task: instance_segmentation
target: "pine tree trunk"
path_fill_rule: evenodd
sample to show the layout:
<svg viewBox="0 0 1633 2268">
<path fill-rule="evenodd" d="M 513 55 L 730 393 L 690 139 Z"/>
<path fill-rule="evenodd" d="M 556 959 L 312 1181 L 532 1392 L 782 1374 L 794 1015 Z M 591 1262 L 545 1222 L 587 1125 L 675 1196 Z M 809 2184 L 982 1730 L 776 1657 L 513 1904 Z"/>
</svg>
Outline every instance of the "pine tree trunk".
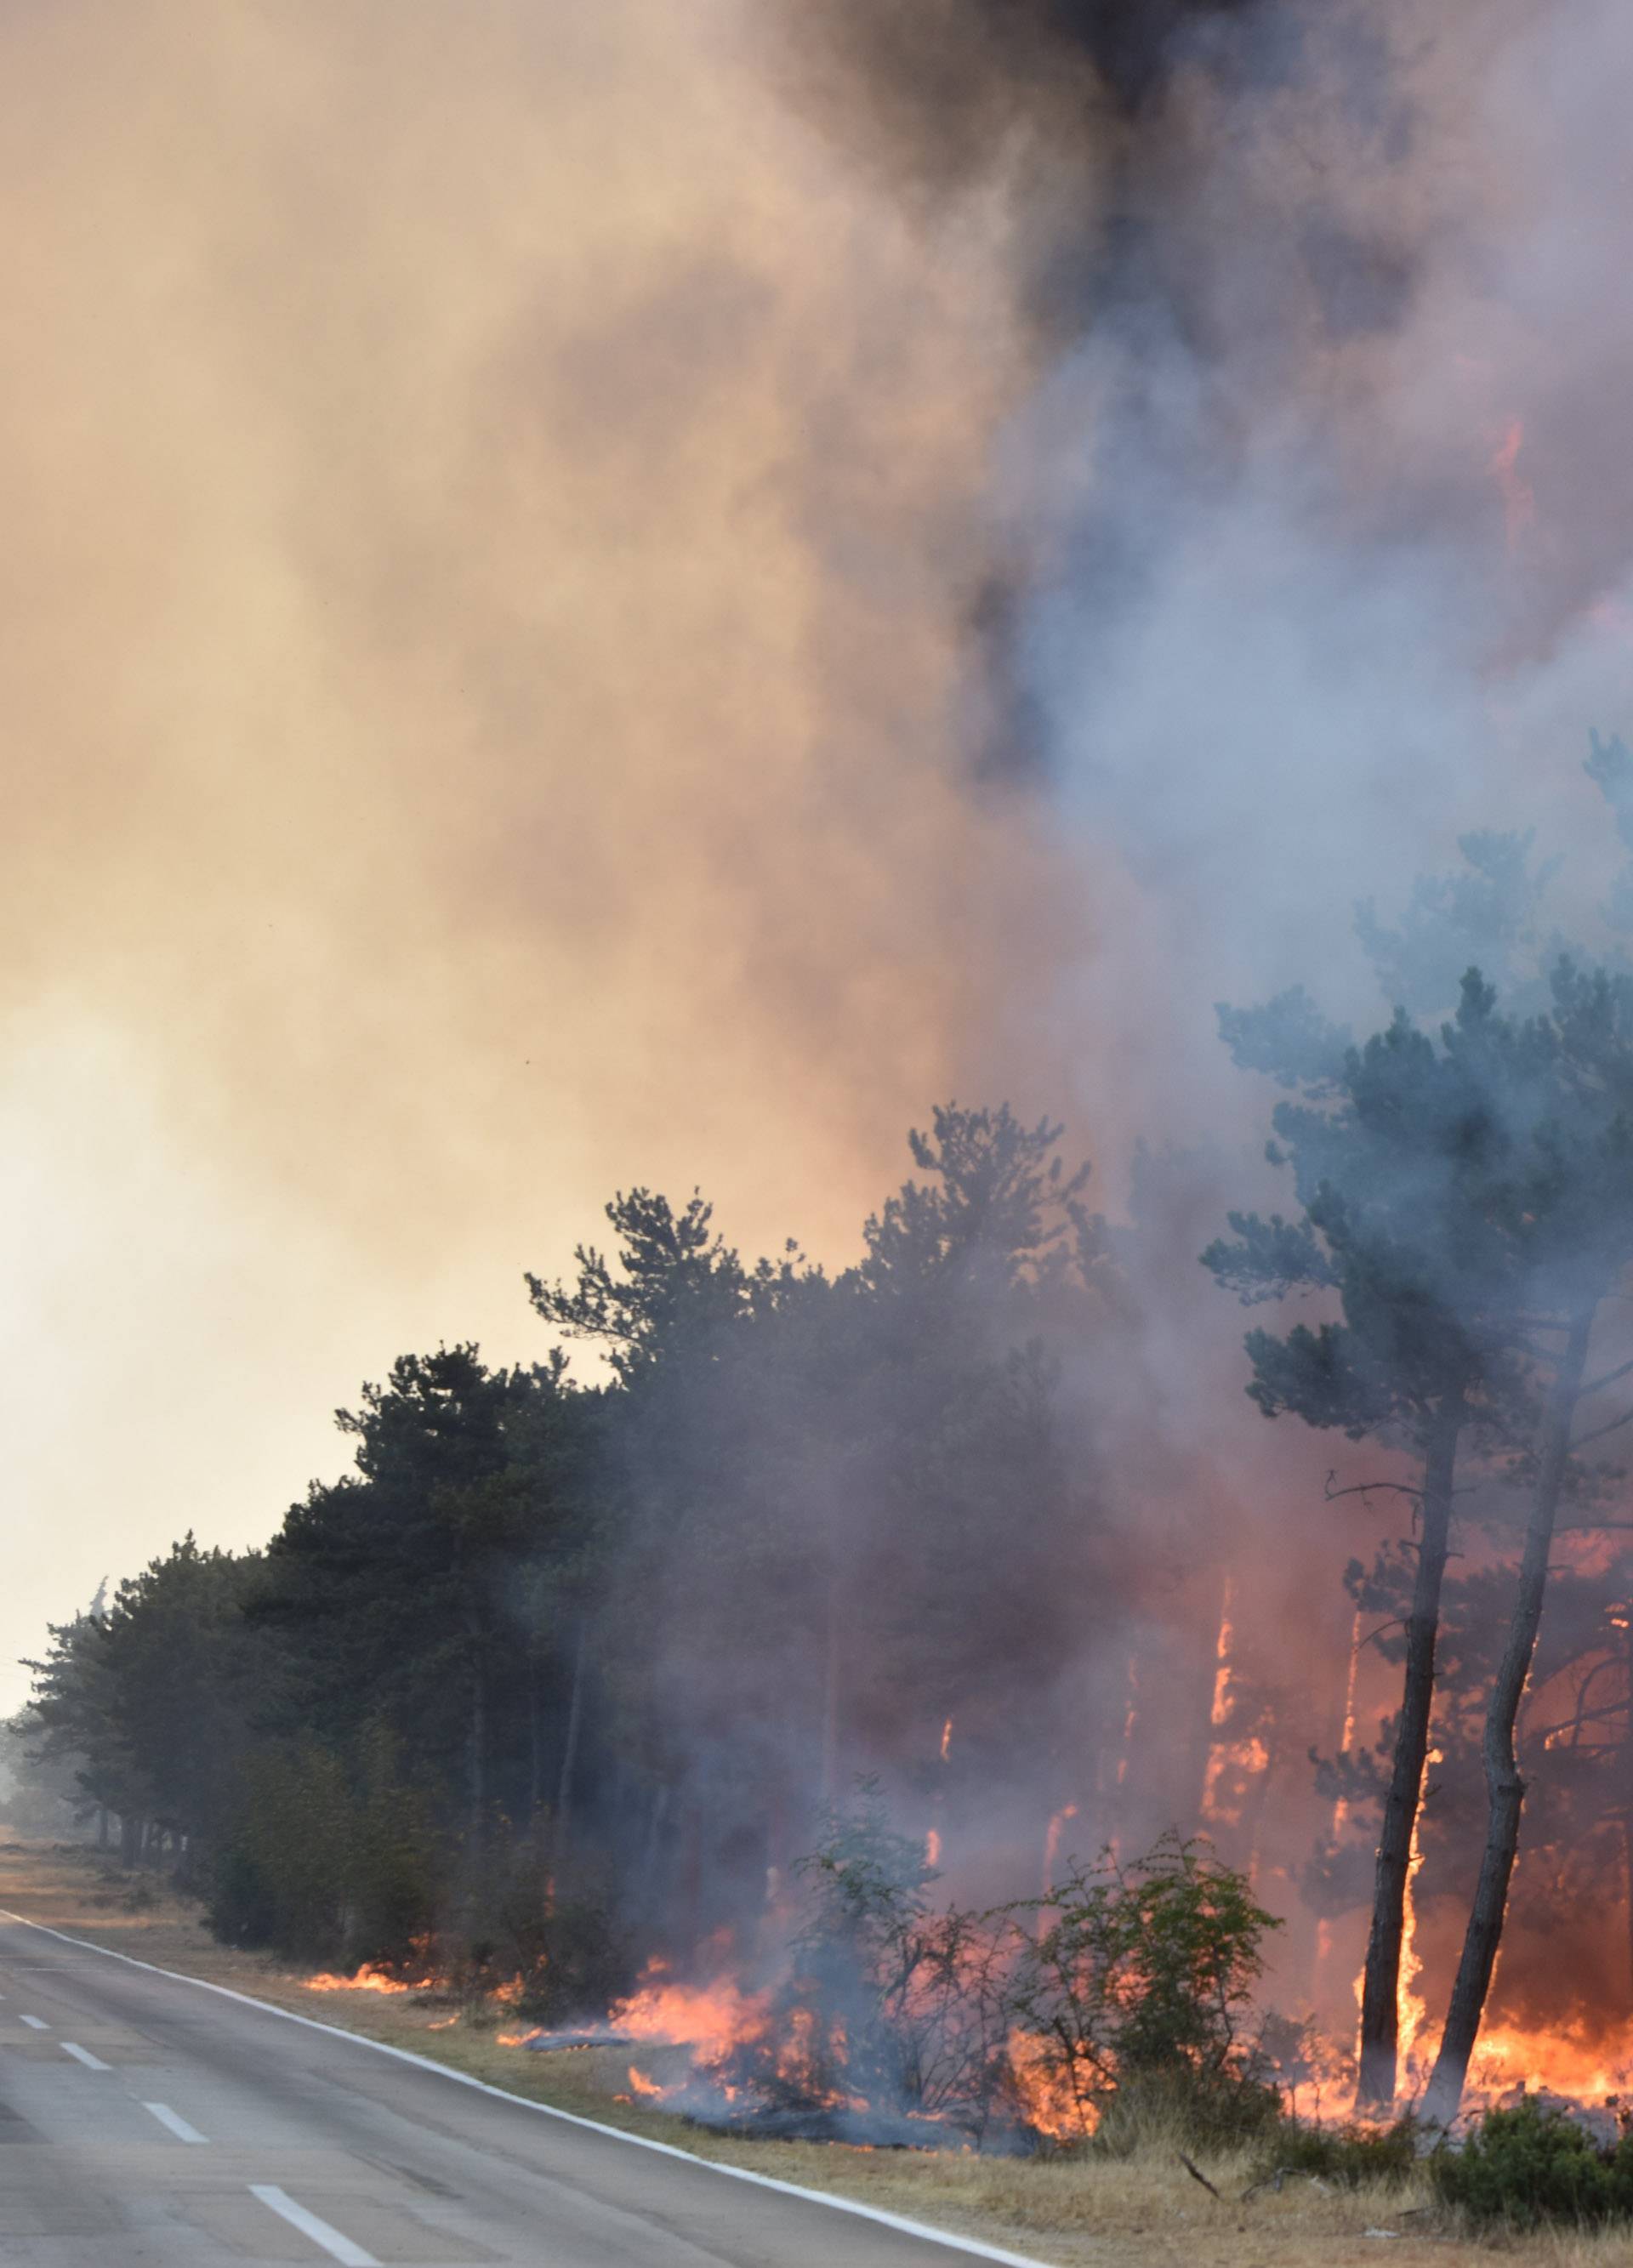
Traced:
<svg viewBox="0 0 1633 2268">
<path fill-rule="evenodd" d="M 473 1603 L 468 1611 L 469 1662 L 468 1794 L 469 1811 L 469 1835 L 472 1859 L 480 1858 L 487 1823 L 487 1759 L 488 1745 L 486 1652 L 479 1616 Z"/>
<path fill-rule="evenodd" d="M 555 1857 L 559 1861 L 565 1855 L 571 1822 L 573 1789 L 580 1734 L 588 1631 L 588 1616 L 580 1617 L 571 1689 L 568 1718 L 558 1788 L 552 1842 Z"/>
<path fill-rule="evenodd" d="M 1356 2114 L 1385 2111 L 1393 2102 L 1397 2075 L 1399 1988 L 1406 1896 L 1414 1830 L 1420 1806 L 1433 1697 L 1438 1615 L 1447 1553 L 1457 1449 L 1467 1410 L 1461 1388 L 1444 1395 L 1432 1425 L 1423 1466 L 1416 1570 L 1407 1624 L 1402 1699 L 1377 1855 L 1371 1929 L 1363 1978 Z"/>
<path fill-rule="evenodd" d="M 833 1579 L 829 1585 L 824 1690 L 821 1757 L 821 1799 L 829 1806 L 838 1802 L 840 1663 L 840 1641 L 838 1581 Z"/>
<path fill-rule="evenodd" d="M 530 1829 L 537 1825 L 543 1798 L 544 1756 L 539 1650 L 536 1632 L 530 1637 L 528 1654 L 528 1818 Z"/>
<path fill-rule="evenodd" d="M 1590 1307 L 1574 1318 L 1548 1405 L 1533 1506 L 1526 1535 L 1513 1618 L 1488 1709 L 1482 1749 L 1489 1800 L 1489 1833 L 1441 2043 L 1423 2105 L 1425 2117 L 1447 2125 L 1458 2111 L 1496 1961 L 1518 1846 L 1525 1786 L 1518 1768 L 1513 1741 L 1517 1717 L 1533 1655 L 1546 1590 L 1548 1560 L 1595 1308 Z"/>
</svg>

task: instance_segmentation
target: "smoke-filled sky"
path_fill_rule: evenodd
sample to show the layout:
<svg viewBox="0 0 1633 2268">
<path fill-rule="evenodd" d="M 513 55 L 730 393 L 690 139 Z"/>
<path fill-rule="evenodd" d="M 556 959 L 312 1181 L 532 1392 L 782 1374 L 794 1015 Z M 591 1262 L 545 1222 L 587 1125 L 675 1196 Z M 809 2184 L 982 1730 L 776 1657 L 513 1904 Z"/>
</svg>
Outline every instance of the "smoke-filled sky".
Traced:
<svg viewBox="0 0 1633 2268">
<path fill-rule="evenodd" d="M 1216 1056 L 1210 1003 L 1302 977 L 1354 1009 L 1347 906 L 1444 860 L 1462 828 L 1521 821 L 1592 846 L 1585 733 L 1633 721 L 1633 309 L 1624 277 L 1632 183 L 1622 107 L 1633 26 L 1611 0 L 1139 5 L 1139 0 L 607 0 L 11 2 L 0 13 L 5 717 L 4 1208 L 11 1539 L 0 1658 L 191 1526 L 210 1542 L 260 1541 L 309 1476 L 343 1462 L 329 1414 L 405 1348 L 472 1336 L 499 1359 L 542 1353 L 520 1274 L 563 1267 L 617 1185 L 715 1191 L 727 1232 L 756 1250 L 793 1233 L 834 1258 L 904 1166 L 903 1130 L 948 1094 L 1060 1111 L 1118 1204 L 1134 1136 L 1183 1145 L 1262 1106 Z"/>
</svg>

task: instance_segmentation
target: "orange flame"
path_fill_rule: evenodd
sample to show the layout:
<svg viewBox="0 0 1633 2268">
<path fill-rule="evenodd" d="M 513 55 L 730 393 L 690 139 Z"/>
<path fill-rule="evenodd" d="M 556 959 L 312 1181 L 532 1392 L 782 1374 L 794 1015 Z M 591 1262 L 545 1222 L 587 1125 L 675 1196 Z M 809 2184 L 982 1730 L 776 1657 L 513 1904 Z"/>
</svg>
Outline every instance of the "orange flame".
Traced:
<svg viewBox="0 0 1633 2268">
<path fill-rule="evenodd" d="M 950 1715 L 944 1722 L 940 1741 L 940 1757 L 944 1762 L 948 1760 L 954 1720 Z"/>
<path fill-rule="evenodd" d="M 1363 1617 L 1362 1609 L 1357 1608 L 1354 1615 L 1340 1752 L 1341 1756 L 1347 1756 L 1353 1746 L 1356 1722 L 1356 1694 Z M 1332 1837 L 1335 1843 L 1341 1836 L 1349 1819 L 1349 1800 L 1341 1793 L 1335 1801 L 1331 1830 Z"/>
<path fill-rule="evenodd" d="M 741 2039 L 764 2029 L 770 1995 L 745 1992 L 732 1977 L 724 1974 L 705 1986 L 667 1982 L 667 1963 L 656 1957 L 648 1962 L 636 1992 L 610 2009 L 608 2021 L 613 2030 L 639 2038 L 692 2047 L 703 2061 L 716 2060 Z"/>
<path fill-rule="evenodd" d="M 350 1991 L 394 1995 L 433 1989 L 436 1980 L 429 1976 L 411 1983 L 394 1977 L 373 1963 L 365 1963 L 350 1977 L 329 1972 L 319 1972 L 304 1980 L 306 1990 L 322 1992 Z"/>
<path fill-rule="evenodd" d="M 1421 1843 L 1422 1811 L 1421 1805 L 1413 1826 L 1405 1890 L 1404 1918 L 1397 1992 L 1399 2055 L 1409 2065 L 1429 2021 L 1428 2008 L 1419 1987 L 1424 1964 L 1417 1945 L 1416 1881 L 1424 1859 Z M 1443 1752 L 1435 1747 L 1427 1751 L 1425 1771 L 1442 1761 Z"/>
<path fill-rule="evenodd" d="M 1062 1830 L 1067 1822 L 1077 1816 L 1078 1806 L 1074 1802 L 1055 1812 L 1049 1820 L 1046 1836 L 1043 1867 L 1043 1893 L 1046 1896 L 1052 1887 Z"/>
<path fill-rule="evenodd" d="M 1082 2140 L 1093 2133 L 1098 2122 L 1098 2110 L 1091 2102 L 1080 2098 L 1065 2074 L 1049 2063 L 1046 2043 L 1034 2034 L 1016 2031 L 1010 2036 L 1008 2044 L 1009 2065 L 1025 2117 L 1037 2132 L 1051 2139 L 1064 2142 Z"/>
<path fill-rule="evenodd" d="M 1224 1724 L 1230 1712 L 1230 1690 L 1231 1680 L 1231 1653 L 1234 1636 L 1232 1618 L 1235 1580 L 1233 1576 L 1226 1578 L 1216 1647 L 1216 1668 L 1210 1721 L 1216 1729 Z"/>
<path fill-rule="evenodd" d="M 1593 2044 L 1567 2030 L 1538 2036 L 1506 2025 L 1483 2029 L 1471 2063 L 1466 2103 L 1474 2108 L 1522 2087 L 1530 2091 L 1547 2091 L 1581 2102 L 1603 2103 L 1607 2096 L 1627 2093 L 1633 2059 L 1618 2060 L 1602 2043 Z"/>
</svg>

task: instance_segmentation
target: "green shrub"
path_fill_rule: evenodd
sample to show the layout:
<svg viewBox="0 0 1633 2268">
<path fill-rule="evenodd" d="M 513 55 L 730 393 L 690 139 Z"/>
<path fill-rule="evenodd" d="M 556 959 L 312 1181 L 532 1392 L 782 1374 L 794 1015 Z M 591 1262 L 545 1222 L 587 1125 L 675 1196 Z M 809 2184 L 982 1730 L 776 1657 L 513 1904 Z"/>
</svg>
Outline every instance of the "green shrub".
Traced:
<svg viewBox="0 0 1633 2268">
<path fill-rule="evenodd" d="M 235 1945 L 265 1947 L 293 1961 L 351 1965 L 367 1959 L 392 1967 L 414 1960 L 416 1946 L 434 1926 L 440 1860 L 425 1805 L 397 1776 L 394 1752 L 382 1740 L 365 1742 L 358 1789 L 338 1756 L 312 1742 L 255 1756 L 246 1768 L 240 1815 L 217 1857 L 207 1918 L 216 1935 Z"/>
<path fill-rule="evenodd" d="M 1038 2059 L 1060 2098 L 1081 2105 L 1085 2131 L 1183 2121 L 1196 2141 L 1238 2143 L 1261 2133 L 1280 2114 L 1280 2099 L 1244 2029 L 1253 1985 L 1263 1969 L 1263 1937 L 1281 1923 L 1255 1902 L 1246 1878 L 1213 1859 L 1203 1843 L 1169 1832 L 1132 1865 L 1119 1866 L 1108 1850 L 1093 1867 L 1076 1862 L 1043 1899 L 1010 1910 L 1021 1920 L 1009 1999 L 1016 2023 L 1036 2041 Z"/>
<path fill-rule="evenodd" d="M 351 1801 L 340 1761 L 313 1742 L 284 1751 L 271 1751 L 251 1758 L 246 1770 L 240 1812 L 218 1855 L 207 1918 L 216 1935 L 234 1945 L 264 1947 L 292 1959 L 327 1963 L 339 1957 L 345 1934 Z"/>
<path fill-rule="evenodd" d="M 1347 2189 L 1373 2181 L 1405 2179 L 1416 2166 L 1418 2130 L 1414 2120 L 1405 2117 L 1385 2129 L 1348 2124 L 1333 2127 L 1286 2120 L 1256 2170 L 1259 2178 L 1270 2179 L 1279 2171 L 1311 2176 Z"/>
<path fill-rule="evenodd" d="M 1179 2064 L 1166 2069 L 1148 2067 L 1133 2073 L 1100 2098 L 1099 2117 L 1089 2147 L 1092 2155 L 1127 2159 L 1150 2146 L 1226 2152 L 1259 2144 L 1282 2123 L 1282 2107 L 1279 2091 L 1243 2070 L 1228 2066 L 1210 2073 Z"/>
<path fill-rule="evenodd" d="M 1625 2138 L 1614 2146 L 1603 2146 L 1561 2109 L 1527 2095 L 1513 2108 L 1490 2111 L 1477 2124 L 1460 2149 L 1443 2143 L 1429 2161 L 1434 2187 L 1438 2198 L 1477 2220 L 1528 2228 L 1547 2222 L 1601 2222 L 1633 2212 L 1633 2143 Z"/>
</svg>

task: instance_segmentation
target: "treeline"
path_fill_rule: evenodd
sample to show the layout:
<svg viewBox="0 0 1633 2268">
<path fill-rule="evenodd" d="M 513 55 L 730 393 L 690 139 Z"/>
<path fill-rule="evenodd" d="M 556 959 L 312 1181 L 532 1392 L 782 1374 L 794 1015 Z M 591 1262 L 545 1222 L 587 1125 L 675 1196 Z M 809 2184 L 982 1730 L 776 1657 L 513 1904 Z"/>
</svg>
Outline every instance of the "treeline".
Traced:
<svg viewBox="0 0 1633 2268">
<path fill-rule="evenodd" d="M 469 1344 L 404 1358 L 337 1421 L 355 1446 L 354 1469 L 292 1507 L 265 1550 L 235 1557 L 186 1540 L 52 1638 L 33 1709 L 43 1757 L 73 1761 L 85 1802 L 118 1815 L 129 1855 L 161 1845 L 205 1892 L 222 1934 L 311 1961 L 405 1960 L 434 1936 L 445 1964 L 522 1977 L 530 2007 L 549 2014 L 603 1989 L 632 1933 L 662 1920 L 683 1936 L 759 1911 L 861 1752 L 935 1743 L 954 1707 L 998 1757 L 1095 1623 L 1096 1509 L 1081 1413 L 1062 1412 L 1061 1352 L 1105 1331 L 1116 1275 L 1053 1125 L 949 1106 L 913 1144 L 915 1175 L 865 1224 L 860 1264 L 831 1276 L 794 1250 L 748 1264 L 716 1234 L 708 1204 L 633 1189 L 609 1205 L 613 1255 L 582 1248 L 569 1282 L 528 1281 L 541 1322 L 600 1355 L 599 1383 L 576 1383 L 560 1351 L 532 1367 L 491 1369 Z"/>
<path fill-rule="evenodd" d="M 610 1204 L 611 1255 L 584 1248 L 569 1281 L 528 1285 L 554 1351 L 535 1366 L 496 1371 L 466 1345 L 404 1358 L 339 1421 L 356 1448 L 353 1470 L 292 1508 L 264 1551 L 234 1557 L 184 1543 L 52 1638 L 33 1712 L 41 1749 L 138 1844 L 159 1836 L 206 1892 L 223 1934 L 308 1959 L 415 1961 L 520 1978 L 531 2008 L 571 2015 L 611 1990 L 642 1933 L 694 1947 L 723 1922 L 750 1932 L 854 1769 L 882 1766 L 928 1816 L 951 1736 L 999 1847 L 1008 1789 L 1036 1830 L 1042 1756 L 1075 1742 L 1078 1786 L 1120 1787 L 1140 1664 L 1133 1602 L 1171 1576 L 1139 1505 L 1206 1466 L 1208 1413 L 1172 1414 L 1174 1315 L 1196 1311 L 1193 1215 L 1150 1200 L 1186 1170 L 1145 1161 L 1131 1226 L 1108 1233 L 1053 1123 L 949 1105 L 911 1140 L 914 1174 L 863 1226 L 857 1264 L 831 1275 L 794 1248 L 749 1263 L 717 1234 L 708 1204 L 633 1189 Z M 1415 1848 L 1467 1913 L 1431 2101 L 1454 2106 L 1489 1993 L 1518 1845 L 1526 1762 L 1568 1750 L 1531 1819 L 1563 1849 L 1575 1823 L 1633 1867 L 1633 1614 L 1620 1521 L 1633 1262 L 1633 755 L 1596 741 L 1590 762 L 1630 860 L 1585 949 L 1545 922 L 1550 874 L 1525 837 L 1469 835 L 1459 872 L 1419 883 L 1393 928 L 1363 907 L 1357 929 L 1394 1013 L 1364 1038 L 1333 1025 L 1304 988 L 1221 1018 L 1231 1055 L 1274 1095 L 1267 1157 L 1282 1209 L 1234 1211 L 1201 1256 L 1216 1280 L 1270 1320 L 1247 1335 L 1247 1389 L 1261 1410 L 1383 1452 L 1359 1476 L 1398 1517 L 1349 1581 L 1400 1670 L 1400 1701 L 1377 1753 L 1356 1744 L 1316 1768 L 1351 1822 L 1313 1854 L 1305 1889 L 1317 1907 L 1371 1906 L 1363 2016 L 1363 2100 L 1378 2108 L 1395 2094 L 1406 1889 Z M 1193 1631 L 1209 1683 L 1167 1699 L 1159 1742 L 1181 1757 L 1163 1823 L 1193 1824 L 1210 1743 L 1252 1757 L 1252 1683 L 1213 1680 L 1212 1633 Z M 1116 1654 L 1129 1668 L 1060 1728 L 1085 1665 Z M 1188 1170 L 1210 1197 L 1252 1169 L 1220 1156 Z M 1452 1799 L 1422 1817 L 1431 1750 L 1448 1767 Z M 598 1356 L 588 1382 L 571 1374 L 560 1342 Z M 1206 1539 L 1223 1568 L 1245 1547 L 1230 1534 Z"/>
</svg>

